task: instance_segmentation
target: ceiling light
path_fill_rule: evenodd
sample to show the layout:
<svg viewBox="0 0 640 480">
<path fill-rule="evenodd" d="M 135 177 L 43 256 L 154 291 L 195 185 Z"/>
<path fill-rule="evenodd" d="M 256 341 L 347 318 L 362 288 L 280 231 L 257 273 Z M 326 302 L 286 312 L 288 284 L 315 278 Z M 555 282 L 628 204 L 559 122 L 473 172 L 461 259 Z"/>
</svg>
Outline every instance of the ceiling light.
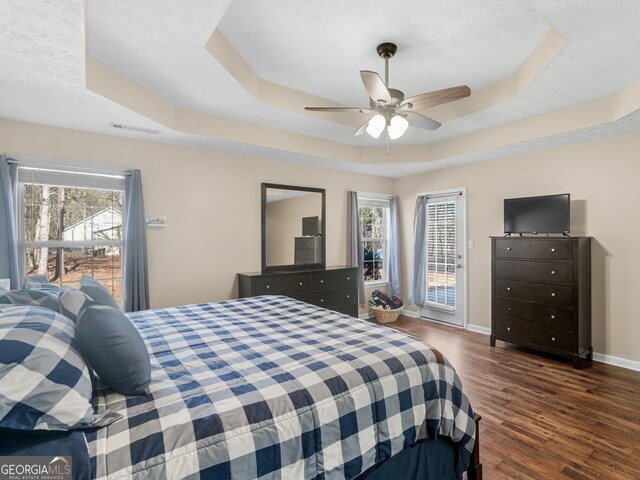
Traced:
<svg viewBox="0 0 640 480">
<path fill-rule="evenodd" d="M 380 135 L 384 129 L 386 125 L 386 120 L 383 115 L 377 114 L 369 121 L 366 131 L 370 136 L 377 139 Z"/>
<path fill-rule="evenodd" d="M 397 115 L 395 115 L 391 118 L 388 130 L 389 139 L 394 140 L 402 136 L 407 129 L 409 125 L 408 121 L 404 117 Z"/>
<path fill-rule="evenodd" d="M 119 129 L 123 129 L 141 132 L 152 134 L 156 134 L 156 135 L 160 133 L 160 130 L 141 127 L 132 126 L 128 125 L 113 123 L 114 122 L 110 123 L 111 127 Z"/>
</svg>

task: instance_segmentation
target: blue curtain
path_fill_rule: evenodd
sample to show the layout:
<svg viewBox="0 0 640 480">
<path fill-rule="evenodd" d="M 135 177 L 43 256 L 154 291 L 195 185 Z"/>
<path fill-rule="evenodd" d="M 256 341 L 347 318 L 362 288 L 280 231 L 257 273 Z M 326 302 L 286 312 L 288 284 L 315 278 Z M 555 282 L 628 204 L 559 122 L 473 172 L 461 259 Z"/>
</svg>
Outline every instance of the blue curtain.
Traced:
<svg viewBox="0 0 640 480">
<path fill-rule="evenodd" d="M 126 180 L 125 193 L 124 238 L 123 284 L 123 310 L 127 312 L 145 310 L 149 308 L 149 293 L 148 278 L 146 232 L 143 196 L 140 172 L 139 170 L 132 170 L 130 175 Z"/>
<path fill-rule="evenodd" d="M 423 305 L 425 301 L 425 259 L 426 241 L 425 237 L 426 233 L 426 217 L 427 195 L 417 197 L 414 218 L 414 234 L 413 249 L 412 270 L 408 303 L 415 305 Z"/>
<path fill-rule="evenodd" d="M 17 167 L 15 163 L 9 163 L 5 154 L 0 157 L 0 278 L 6 279 L 10 279 L 10 284 L 12 289 L 19 289 L 18 248 L 15 221 L 15 209 L 14 202 L 15 196 Z"/>
<path fill-rule="evenodd" d="M 347 213 L 347 265 L 353 267 L 359 267 L 358 272 L 358 300 L 359 304 L 365 304 L 364 270 L 363 269 L 364 259 L 361 239 L 359 209 L 358 204 L 357 191 L 348 192 Z"/>
<path fill-rule="evenodd" d="M 390 226 L 388 250 L 389 257 L 388 266 L 389 264 L 388 279 L 388 295 L 402 298 L 400 261 L 399 231 L 398 206 L 398 197 L 393 196 L 389 202 L 390 222 Z"/>
</svg>

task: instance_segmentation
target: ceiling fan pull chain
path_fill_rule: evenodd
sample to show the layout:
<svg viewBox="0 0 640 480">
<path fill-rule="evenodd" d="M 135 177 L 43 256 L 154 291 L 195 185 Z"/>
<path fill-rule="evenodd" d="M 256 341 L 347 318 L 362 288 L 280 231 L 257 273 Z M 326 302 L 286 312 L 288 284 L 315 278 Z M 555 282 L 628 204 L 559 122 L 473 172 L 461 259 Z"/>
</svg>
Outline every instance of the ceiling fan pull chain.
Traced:
<svg viewBox="0 0 640 480">
<path fill-rule="evenodd" d="M 390 141 L 388 129 L 386 129 L 386 155 L 389 156 L 389 139 Z"/>
</svg>

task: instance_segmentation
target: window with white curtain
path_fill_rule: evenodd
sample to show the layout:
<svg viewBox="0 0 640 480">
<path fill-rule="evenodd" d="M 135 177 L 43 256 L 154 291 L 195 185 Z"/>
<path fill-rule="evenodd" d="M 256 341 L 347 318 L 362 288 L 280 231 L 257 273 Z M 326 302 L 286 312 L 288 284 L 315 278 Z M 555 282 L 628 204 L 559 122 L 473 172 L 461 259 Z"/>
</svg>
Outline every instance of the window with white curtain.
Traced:
<svg viewBox="0 0 640 480">
<path fill-rule="evenodd" d="M 21 166 L 18 170 L 18 193 L 17 210 L 18 234 L 23 277 L 27 275 L 44 274 L 50 282 L 60 285 L 78 285 L 83 274 L 92 276 L 109 290 L 117 301 L 121 303 L 122 291 L 123 212 L 125 180 L 121 175 L 90 173 Z"/>
<path fill-rule="evenodd" d="M 384 282 L 388 280 L 388 248 L 389 220 L 389 200 L 376 198 L 358 197 L 361 237 L 363 252 L 363 267 L 365 283 Z"/>
</svg>

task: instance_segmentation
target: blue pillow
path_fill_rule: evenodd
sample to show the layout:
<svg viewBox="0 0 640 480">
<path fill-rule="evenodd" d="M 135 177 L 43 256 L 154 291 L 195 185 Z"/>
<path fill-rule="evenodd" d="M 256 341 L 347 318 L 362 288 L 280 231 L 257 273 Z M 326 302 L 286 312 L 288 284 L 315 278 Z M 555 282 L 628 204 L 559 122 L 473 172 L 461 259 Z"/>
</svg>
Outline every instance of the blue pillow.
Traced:
<svg viewBox="0 0 640 480">
<path fill-rule="evenodd" d="M 81 355 L 75 338 L 75 328 L 73 322 L 62 315 L 46 308 L 31 306 L 19 306 L 4 310 L 0 314 L 0 428 L 20 430 L 65 430 L 103 426 L 122 416 L 107 411 L 96 417 L 90 401 L 92 397 L 92 386 L 89 369 Z"/>
<path fill-rule="evenodd" d="M 59 305 L 57 296 L 43 290 L 24 289 L 20 290 L 16 290 L 0 291 L 0 305 L 26 305 L 46 307 L 59 313 Z"/>
<path fill-rule="evenodd" d="M 40 290 L 48 292 L 53 294 L 57 296 L 59 293 L 59 286 L 53 284 L 48 281 L 45 275 L 31 275 L 25 277 L 23 289 L 27 289 Z"/>
<path fill-rule="evenodd" d="M 65 316 L 75 322 L 77 322 L 77 317 L 81 310 L 87 306 L 96 303 L 85 293 L 79 289 L 71 286 L 61 286 L 59 297 L 58 296 L 60 310 Z"/>
<path fill-rule="evenodd" d="M 92 304 L 84 308 L 79 312 L 76 328 L 76 337 L 87 360 L 105 385 L 120 393 L 133 395 L 140 394 L 148 394 L 151 377 L 150 357 L 146 346 L 138 330 L 127 316 L 118 309 L 108 306 Z"/>
<path fill-rule="evenodd" d="M 120 306 L 115 300 L 104 286 L 90 276 L 83 275 L 81 279 L 80 290 L 87 294 L 92 300 L 100 304 L 112 307 L 116 309 L 120 310 Z"/>
</svg>

